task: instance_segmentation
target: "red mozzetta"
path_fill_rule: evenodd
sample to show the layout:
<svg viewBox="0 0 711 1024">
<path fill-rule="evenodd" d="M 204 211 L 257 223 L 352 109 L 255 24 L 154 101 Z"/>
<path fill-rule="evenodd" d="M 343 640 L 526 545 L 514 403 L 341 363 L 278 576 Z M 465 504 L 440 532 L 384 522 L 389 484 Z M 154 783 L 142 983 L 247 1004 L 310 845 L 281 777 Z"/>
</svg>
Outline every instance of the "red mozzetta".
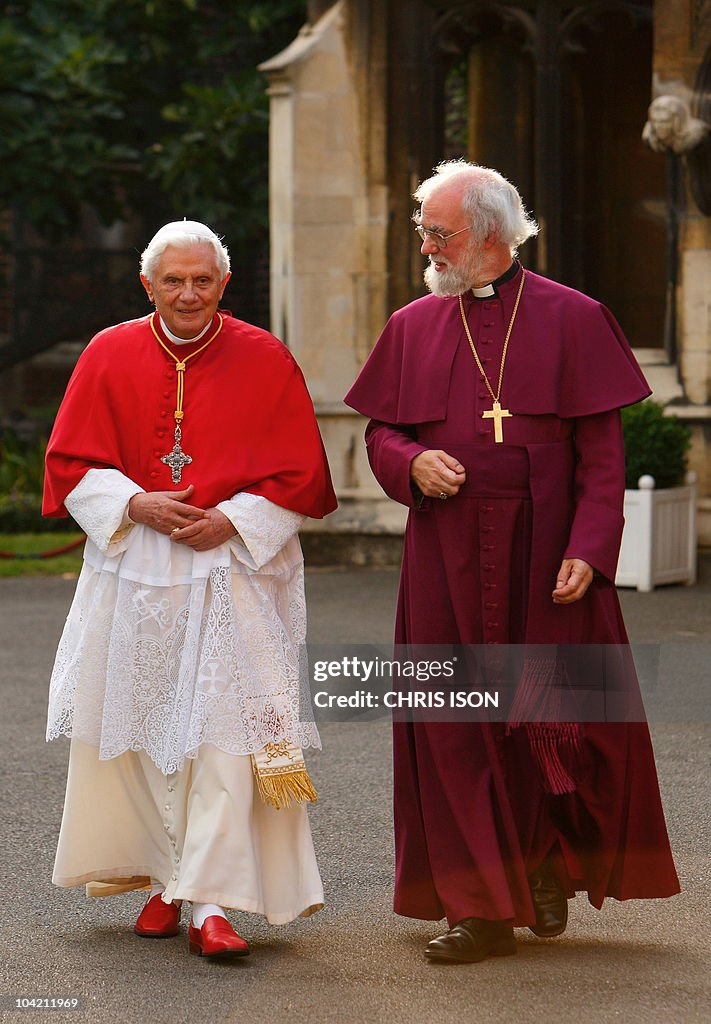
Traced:
<svg viewBox="0 0 711 1024">
<path fill-rule="evenodd" d="M 98 333 L 81 356 L 71 378 L 48 444 L 43 513 L 55 517 L 67 515 L 63 502 L 89 468 L 115 468 L 146 490 L 181 490 L 193 483 L 191 503 L 208 509 L 242 491 L 260 495 L 281 506 L 310 517 L 321 518 L 337 507 L 313 407 L 300 370 L 286 346 L 267 332 L 219 312 L 210 331 L 219 325 L 218 316 L 223 316 L 223 328 L 211 344 L 186 364 L 181 447 L 194 461 L 183 469 L 180 485 L 171 483 L 171 469 L 160 460 L 173 449 L 177 378 L 175 363 L 153 337 L 149 316 L 112 327 Z M 160 333 L 167 346 L 182 360 L 201 347 L 205 339 L 178 347 Z"/>
</svg>

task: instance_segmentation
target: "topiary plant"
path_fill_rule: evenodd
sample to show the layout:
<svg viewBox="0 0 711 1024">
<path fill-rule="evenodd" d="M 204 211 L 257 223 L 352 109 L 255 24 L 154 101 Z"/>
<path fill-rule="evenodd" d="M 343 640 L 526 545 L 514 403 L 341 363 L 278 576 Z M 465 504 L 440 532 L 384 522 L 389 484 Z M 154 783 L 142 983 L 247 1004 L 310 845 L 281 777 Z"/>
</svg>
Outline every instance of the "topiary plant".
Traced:
<svg viewBox="0 0 711 1024">
<path fill-rule="evenodd" d="M 654 478 L 657 488 L 669 488 L 683 483 L 687 467 L 687 453 L 691 443 L 691 431 L 689 426 L 674 415 L 665 415 L 662 404 L 649 400 L 622 410 L 626 460 L 626 488 L 637 489 L 639 478 L 647 473 Z"/>
</svg>

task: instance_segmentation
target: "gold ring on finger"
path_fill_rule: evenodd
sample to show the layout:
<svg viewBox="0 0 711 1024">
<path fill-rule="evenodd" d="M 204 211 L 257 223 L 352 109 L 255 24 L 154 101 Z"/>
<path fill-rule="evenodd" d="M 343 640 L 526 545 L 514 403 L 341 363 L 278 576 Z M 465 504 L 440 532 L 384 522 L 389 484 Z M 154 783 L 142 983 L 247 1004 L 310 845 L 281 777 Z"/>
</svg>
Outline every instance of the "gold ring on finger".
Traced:
<svg viewBox="0 0 711 1024">
<path fill-rule="evenodd" d="M 438 496 L 441 500 L 445 500 L 448 498 L 448 494 L 444 491 L 440 491 Z"/>
</svg>

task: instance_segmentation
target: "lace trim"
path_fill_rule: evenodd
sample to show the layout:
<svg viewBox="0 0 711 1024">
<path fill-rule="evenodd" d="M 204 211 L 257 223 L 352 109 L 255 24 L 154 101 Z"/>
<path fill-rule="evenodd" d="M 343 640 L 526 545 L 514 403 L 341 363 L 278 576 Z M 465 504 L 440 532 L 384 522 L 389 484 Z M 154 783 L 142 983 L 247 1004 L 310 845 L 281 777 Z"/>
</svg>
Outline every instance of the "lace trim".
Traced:
<svg viewBox="0 0 711 1024">
<path fill-rule="evenodd" d="M 128 501 L 134 495 L 144 490 L 119 471 L 114 469 L 92 469 L 88 470 L 82 479 L 66 498 L 65 507 L 94 544 L 104 553 L 116 555 L 124 551 L 133 525 L 127 515 Z"/>
<path fill-rule="evenodd" d="M 89 470 L 67 502 L 89 536 L 82 572 L 59 645 L 50 685 L 47 739 L 71 735 L 99 749 L 100 759 L 110 759 L 130 750 L 144 750 L 164 774 L 175 772 L 207 742 L 232 755 L 259 753 L 266 744 L 286 740 L 302 747 L 321 746 L 315 723 L 300 721 L 300 687 L 306 629 L 303 561 L 296 533 L 302 517 L 255 495 L 241 494 L 227 503 L 245 542 L 231 542 L 199 554 L 142 525 L 130 526 L 117 545 L 114 530 L 123 522 L 129 497 L 140 489 L 117 470 Z"/>
<path fill-rule="evenodd" d="M 230 542 L 241 560 L 253 568 L 258 569 L 270 561 L 298 531 L 305 517 L 300 514 L 276 505 L 264 497 L 246 492 L 241 492 L 229 500 L 219 503 L 216 507 L 228 517 L 240 536 Z"/>
<path fill-rule="evenodd" d="M 101 760 L 116 757 L 128 750 L 144 750 L 164 774 L 181 770 L 186 758 L 194 757 L 202 743 L 211 743 L 230 755 L 256 753 L 268 743 L 285 739 L 304 747 L 321 745 L 315 725 L 299 719 L 300 675 L 300 647 L 305 641 L 306 623 L 302 564 L 287 578 L 237 574 L 224 567 L 213 569 L 207 578 L 172 588 L 152 588 L 85 565 L 60 643 L 50 685 L 47 738 L 70 735 L 98 748 Z"/>
</svg>

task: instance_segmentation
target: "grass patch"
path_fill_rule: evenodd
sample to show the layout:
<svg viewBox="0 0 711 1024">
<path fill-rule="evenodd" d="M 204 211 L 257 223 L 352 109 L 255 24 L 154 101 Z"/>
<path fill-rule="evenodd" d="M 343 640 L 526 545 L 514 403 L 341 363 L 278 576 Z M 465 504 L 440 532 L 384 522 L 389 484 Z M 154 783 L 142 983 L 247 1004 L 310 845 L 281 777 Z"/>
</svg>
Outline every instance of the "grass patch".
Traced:
<svg viewBox="0 0 711 1024">
<path fill-rule="evenodd" d="M 58 576 L 78 576 L 82 563 L 83 545 L 69 553 L 50 558 L 25 557 L 56 549 L 67 545 L 83 536 L 80 532 L 74 533 L 36 533 L 0 534 L 0 552 L 9 552 L 22 554 L 22 559 L 0 557 L 0 577 L 35 576 L 47 575 Z"/>
</svg>

